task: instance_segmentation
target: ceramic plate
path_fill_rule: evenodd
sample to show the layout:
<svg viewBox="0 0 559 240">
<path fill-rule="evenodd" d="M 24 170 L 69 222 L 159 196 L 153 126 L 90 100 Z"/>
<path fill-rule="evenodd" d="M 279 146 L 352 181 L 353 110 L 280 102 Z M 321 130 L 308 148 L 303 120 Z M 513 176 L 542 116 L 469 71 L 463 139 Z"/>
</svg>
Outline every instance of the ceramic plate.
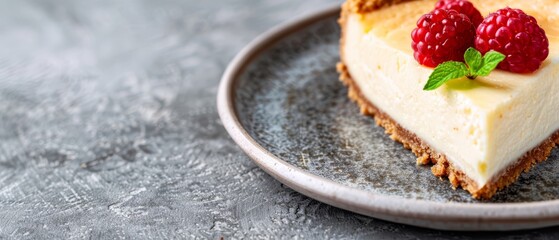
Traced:
<svg viewBox="0 0 559 240">
<path fill-rule="evenodd" d="M 250 44 L 234 59 L 223 76 L 218 95 L 219 113 L 225 127 L 235 141 L 261 168 L 278 180 L 297 191 L 323 202 L 358 213 L 390 221 L 438 229 L 469 230 L 505 230 L 535 228 L 559 224 L 559 189 L 559 169 L 558 152 L 554 151 L 550 159 L 521 176 L 518 182 L 498 194 L 490 201 L 475 201 L 464 189 L 453 190 L 448 180 L 440 180 L 432 175 L 428 166 L 416 166 L 414 155 L 400 144 L 393 141 L 368 117 L 360 115 L 358 107 L 347 99 L 347 89 L 339 82 L 335 66 L 339 58 L 338 49 L 340 31 L 336 21 L 339 7 L 323 10 L 278 27 L 261 36 Z"/>
</svg>

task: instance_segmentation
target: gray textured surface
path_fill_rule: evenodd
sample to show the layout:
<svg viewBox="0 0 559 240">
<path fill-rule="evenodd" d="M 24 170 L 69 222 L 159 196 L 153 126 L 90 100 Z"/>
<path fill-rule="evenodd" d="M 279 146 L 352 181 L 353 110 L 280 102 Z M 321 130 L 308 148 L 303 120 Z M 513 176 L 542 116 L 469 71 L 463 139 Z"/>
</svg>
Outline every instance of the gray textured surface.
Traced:
<svg viewBox="0 0 559 240">
<path fill-rule="evenodd" d="M 217 238 L 221 236 L 228 238 L 290 238 L 298 236 L 302 238 L 414 238 L 437 239 L 450 237 L 460 239 L 475 236 L 463 233 L 445 233 L 389 223 L 346 212 L 312 200 L 286 188 L 257 168 L 229 138 L 219 122 L 215 107 L 215 96 L 220 75 L 234 54 L 250 40 L 266 29 L 291 17 L 339 1 L 319 0 L 300 1 L 288 0 L 173 1 L 123 0 L 74 1 L 52 0 L 0 0 L 0 92 L 0 238 Z M 559 236 L 555 229 L 510 233 L 519 237 L 537 237 L 553 239 Z M 506 234 L 489 233 L 486 238 L 508 237 Z"/>
</svg>

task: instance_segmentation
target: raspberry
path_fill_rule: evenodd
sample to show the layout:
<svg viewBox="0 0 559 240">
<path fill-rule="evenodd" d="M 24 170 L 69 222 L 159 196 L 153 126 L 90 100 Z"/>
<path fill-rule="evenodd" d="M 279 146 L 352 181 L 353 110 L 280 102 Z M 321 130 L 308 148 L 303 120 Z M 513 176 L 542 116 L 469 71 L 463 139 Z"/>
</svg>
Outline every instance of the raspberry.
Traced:
<svg viewBox="0 0 559 240">
<path fill-rule="evenodd" d="M 412 40 L 412 47 L 414 51 L 414 58 L 421 64 L 430 67 L 435 67 L 439 64 L 448 61 L 463 61 L 463 55 L 466 49 L 474 45 L 475 29 L 469 18 L 465 15 L 454 10 L 436 9 L 422 16 L 417 23 L 417 27 L 411 32 Z"/>
<path fill-rule="evenodd" d="M 470 21 L 474 24 L 474 27 L 477 27 L 483 20 L 484 19 L 482 15 L 479 11 L 472 3 L 467 0 L 440 0 L 435 4 L 435 9 L 455 10 L 460 13 L 464 14 L 469 17 Z"/>
<path fill-rule="evenodd" d="M 477 35 L 475 39 L 475 48 L 484 54 L 490 50 L 494 50 L 503 54 L 506 56 L 505 60 L 499 64 L 498 68 L 512 72 L 519 73 L 530 73 L 536 71 L 549 54 L 549 42 L 544 30 L 538 24 L 535 18 L 525 13 L 519 9 L 512 9 L 507 7 L 489 15 L 477 28 Z"/>
</svg>

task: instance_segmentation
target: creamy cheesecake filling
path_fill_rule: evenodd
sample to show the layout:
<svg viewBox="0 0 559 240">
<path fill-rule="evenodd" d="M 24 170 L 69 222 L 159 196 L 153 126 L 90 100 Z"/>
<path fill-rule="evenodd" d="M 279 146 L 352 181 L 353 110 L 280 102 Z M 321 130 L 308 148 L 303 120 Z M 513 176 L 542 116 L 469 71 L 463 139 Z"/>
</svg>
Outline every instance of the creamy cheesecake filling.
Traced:
<svg viewBox="0 0 559 240">
<path fill-rule="evenodd" d="M 421 90 L 433 69 L 421 66 L 416 62 L 412 55 L 410 34 L 420 16 L 432 9 L 436 1 L 417 1 L 400 4 L 363 15 L 351 14 L 347 20 L 343 59 L 353 79 L 368 100 L 390 116 L 402 126 L 414 133 L 427 143 L 435 150 L 446 155 L 449 160 L 477 183 L 480 188 L 527 152 L 538 145 L 559 128 L 559 82 L 559 31 L 556 23 L 559 12 L 559 2 L 550 0 L 522 1 L 474 1 L 473 2 L 484 15 L 506 6 L 522 9 L 537 18 L 541 26 L 545 29 L 550 41 L 550 57 L 536 73 L 527 75 L 515 74 L 502 71 L 494 71 L 490 76 L 472 81 L 465 78 L 454 80 L 437 90 L 428 92 Z"/>
</svg>

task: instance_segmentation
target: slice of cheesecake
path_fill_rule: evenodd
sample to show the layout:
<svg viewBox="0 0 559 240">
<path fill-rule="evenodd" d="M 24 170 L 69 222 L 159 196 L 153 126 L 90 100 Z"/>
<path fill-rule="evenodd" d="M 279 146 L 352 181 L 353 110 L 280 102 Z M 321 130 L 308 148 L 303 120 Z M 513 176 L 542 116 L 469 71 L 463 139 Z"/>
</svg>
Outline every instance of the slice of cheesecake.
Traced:
<svg viewBox="0 0 559 240">
<path fill-rule="evenodd" d="M 419 65 L 413 55 L 410 35 L 419 17 L 432 10 L 437 1 L 431 0 L 418 1 L 394 0 L 348 0 L 343 4 L 340 22 L 342 30 L 341 47 L 341 62 L 338 67 L 342 80 L 349 89 L 349 97 L 359 104 L 362 113 L 374 116 L 378 124 L 386 129 L 391 138 L 402 143 L 416 154 L 418 164 L 433 164 L 432 173 L 439 177 L 447 177 L 454 187 L 461 187 L 470 192 L 474 198 L 490 198 L 499 190 L 514 182 L 523 171 L 527 171 L 535 164 L 546 159 L 559 141 L 559 26 L 559 1 L 553 0 L 526 1 L 522 0 L 489 1 L 483 0 L 469 0 L 485 15 L 503 7 L 519 8 L 536 18 L 540 26 L 546 31 L 549 41 L 549 56 L 540 69 L 533 74 L 518 74 L 496 70 L 486 77 L 479 77 L 474 81 L 465 78 L 453 80 L 435 91 L 422 91 L 433 69 Z"/>
</svg>

